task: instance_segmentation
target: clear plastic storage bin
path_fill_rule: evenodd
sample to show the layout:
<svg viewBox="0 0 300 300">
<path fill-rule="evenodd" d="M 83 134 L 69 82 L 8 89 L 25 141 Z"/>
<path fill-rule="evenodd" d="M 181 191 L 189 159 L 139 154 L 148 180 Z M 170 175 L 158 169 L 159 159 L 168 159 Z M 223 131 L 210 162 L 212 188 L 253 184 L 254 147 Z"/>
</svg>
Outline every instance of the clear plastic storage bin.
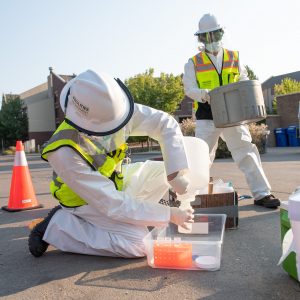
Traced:
<svg viewBox="0 0 300 300">
<path fill-rule="evenodd" d="M 222 248 L 226 216 L 225 214 L 195 214 L 194 222 L 191 229 L 185 233 L 181 232 L 185 230 L 178 230 L 178 226 L 169 223 L 169 226 L 161 228 L 155 228 L 145 236 L 144 241 L 146 249 L 148 265 L 154 268 L 179 269 L 192 270 L 205 270 L 214 271 L 220 269 Z"/>
</svg>

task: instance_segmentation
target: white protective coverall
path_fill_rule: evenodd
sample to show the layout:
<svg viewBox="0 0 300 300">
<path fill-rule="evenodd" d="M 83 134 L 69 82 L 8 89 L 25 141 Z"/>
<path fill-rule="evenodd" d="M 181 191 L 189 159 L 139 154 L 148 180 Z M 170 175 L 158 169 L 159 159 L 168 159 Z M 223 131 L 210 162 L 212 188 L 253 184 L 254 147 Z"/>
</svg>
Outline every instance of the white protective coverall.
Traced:
<svg viewBox="0 0 300 300">
<path fill-rule="evenodd" d="M 159 142 L 161 146 L 164 162 L 154 161 L 147 161 L 143 163 L 136 163 L 123 166 L 124 182 L 124 191 L 117 191 L 113 182 L 96 171 L 92 170 L 80 156 L 72 149 L 68 147 L 63 147 L 53 152 L 48 154 L 48 160 L 54 170 L 70 188 L 83 198 L 89 204 L 75 208 L 65 208 L 58 210 L 51 219 L 43 238 L 48 243 L 63 251 L 93 255 L 131 257 L 140 257 L 145 256 L 145 250 L 142 239 L 148 232 L 147 226 L 162 226 L 167 225 L 170 219 L 170 208 L 157 203 L 169 189 L 166 174 L 189 168 L 183 142 L 183 137 L 179 126 L 175 119 L 164 112 L 156 110 L 146 106 L 135 104 L 134 113 L 130 121 L 125 127 L 126 133 L 131 136 L 149 136 Z"/>
<path fill-rule="evenodd" d="M 239 168 L 245 175 L 248 185 L 255 200 L 258 200 L 270 194 L 270 190 L 271 188 L 263 170 L 257 146 L 251 143 L 252 138 L 247 125 L 243 125 L 225 128 L 215 128 L 213 120 L 196 120 L 195 136 L 202 139 L 207 142 L 209 147 L 211 164 L 214 162 L 215 154 L 218 144 L 218 138 L 221 137 L 226 142 L 227 146 Z M 193 60 L 189 59 L 189 61 L 185 64 L 183 80 L 185 94 L 195 101 L 202 102 L 202 96 L 204 91 L 200 89 L 197 84 Z M 206 53 L 220 74 L 223 61 L 223 49 L 221 49 L 215 57 L 213 54 Z M 240 72 L 240 76 L 239 80 L 248 80 L 247 72 L 244 66 L 240 63 L 239 68 Z"/>
</svg>

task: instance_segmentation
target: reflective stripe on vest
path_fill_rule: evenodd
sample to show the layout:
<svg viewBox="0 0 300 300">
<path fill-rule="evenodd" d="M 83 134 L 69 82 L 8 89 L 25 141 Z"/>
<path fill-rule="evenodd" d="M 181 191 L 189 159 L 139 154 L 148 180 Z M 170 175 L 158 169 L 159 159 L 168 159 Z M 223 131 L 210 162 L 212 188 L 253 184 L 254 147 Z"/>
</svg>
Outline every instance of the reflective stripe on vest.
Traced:
<svg viewBox="0 0 300 300">
<path fill-rule="evenodd" d="M 192 59 L 195 69 L 195 73 L 198 86 L 201 89 L 207 89 L 211 90 L 217 87 L 238 81 L 239 77 L 239 59 L 237 51 L 231 51 L 224 48 L 223 55 L 223 63 L 222 67 L 221 74 L 218 73 L 215 67 L 211 61 L 209 57 L 205 52 L 201 52 L 194 56 Z M 198 103 L 196 100 L 194 103 L 194 111 L 198 111 Z"/>
<path fill-rule="evenodd" d="M 64 121 L 61 124 L 47 143 L 43 146 L 42 153 L 42 158 L 47 161 L 47 157 L 48 153 L 55 151 L 59 148 L 64 147 L 64 146 L 73 148 L 87 163 L 94 171 L 98 171 L 104 176 L 112 180 L 118 190 L 122 190 L 123 186 L 123 175 L 115 170 L 117 165 L 122 162 L 126 154 L 127 146 L 125 143 L 118 149 L 106 154 L 94 145 L 88 138 L 84 138 L 79 135 L 77 130 Z M 87 203 L 78 195 L 74 192 L 54 173 L 53 178 L 50 184 L 50 189 L 53 196 L 60 201 L 61 204 L 68 207 L 78 207 Z M 95 153 L 93 155 L 89 153 Z"/>
</svg>

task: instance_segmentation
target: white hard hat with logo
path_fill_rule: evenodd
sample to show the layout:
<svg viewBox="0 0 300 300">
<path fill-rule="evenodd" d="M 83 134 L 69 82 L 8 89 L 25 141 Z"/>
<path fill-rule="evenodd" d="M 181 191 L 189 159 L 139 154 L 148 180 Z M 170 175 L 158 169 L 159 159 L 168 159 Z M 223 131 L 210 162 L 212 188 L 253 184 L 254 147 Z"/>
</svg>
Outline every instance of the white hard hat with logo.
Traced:
<svg viewBox="0 0 300 300">
<path fill-rule="evenodd" d="M 222 29 L 222 27 L 217 20 L 217 19 L 213 14 L 207 13 L 209 14 L 204 14 L 201 18 L 198 25 L 198 31 L 194 34 L 197 35 L 208 32 L 215 31 L 221 29 Z"/>
<path fill-rule="evenodd" d="M 87 70 L 74 78 L 67 83 L 63 89 L 60 96 L 60 105 L 65 114 L 66 121 L 80 131 L 88 135 L 101 136 L 106 136 L 115 133 L 126 125 L 132 116 L 134 108 L 134 102 L 129 92 L 124 84 L 119 79 L 115 79 L 106 74 L 98 74 L 91 70 Z"/>
</svg>

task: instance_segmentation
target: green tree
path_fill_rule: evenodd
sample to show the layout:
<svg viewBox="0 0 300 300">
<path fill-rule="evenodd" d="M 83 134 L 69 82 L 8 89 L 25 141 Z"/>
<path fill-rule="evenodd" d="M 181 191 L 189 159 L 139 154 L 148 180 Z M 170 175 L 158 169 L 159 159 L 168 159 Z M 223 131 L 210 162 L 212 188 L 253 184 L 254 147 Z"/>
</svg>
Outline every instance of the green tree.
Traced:
<svg viewBox="0 0 300 300">
<path fill-rule="evenodd" d="M 300 92 L 300 82 L 293 79 L 287 77 L 282 80 L 280 84 L 275 84 L 274 89 L 274 94 L 275 96 L 287 94 L 291 93 Z"/>
<path fill-rule="evenodd" d="M 18 96 L 16 99 L 5 102 L 2 103 L 2 107 L 0 113 L 0 137 L 4 142 L 6 147 L 7 146 L 15 145 L 16 140 L 26 140 L 28 136 L 28 119 L 26 109 L 23 104 L 23 102 Z"/>
<path fill-rule="evenodd" d="M 275 114 L 277 111 L 277 101 L 276 97 L 280 95 L 283 95 L 293 93 L 300 92 L 300 82 L 290 78 L 287 77 L 283 79 L 282 80 L 280 84 L 275 84 L 274 89 L 274 93 L 273 110 Z"/>
<path fill-rule="evenodd" d="M 159 77 L 154 77 L 154 69 L 151 68 L 144 73 L 135 76 L 125 80 L 125 83 L 130 91 L 136 103 L 147 105 L 154 108 L 162 110 L 169 113 L 173 113 L 176 109 L 178 105 L 182 100 L 184 96 L 182 81 L 180 76 L 175 76 L 172 74 L 161 73 Z"/>
<path fill-rule="evenodd" d="M 250 80 L 258 80 L 258 78 L 254 73 L 252 69 L 247 65 L 245 67 L 248 73 L 248 76 Z"/>
</svg>

